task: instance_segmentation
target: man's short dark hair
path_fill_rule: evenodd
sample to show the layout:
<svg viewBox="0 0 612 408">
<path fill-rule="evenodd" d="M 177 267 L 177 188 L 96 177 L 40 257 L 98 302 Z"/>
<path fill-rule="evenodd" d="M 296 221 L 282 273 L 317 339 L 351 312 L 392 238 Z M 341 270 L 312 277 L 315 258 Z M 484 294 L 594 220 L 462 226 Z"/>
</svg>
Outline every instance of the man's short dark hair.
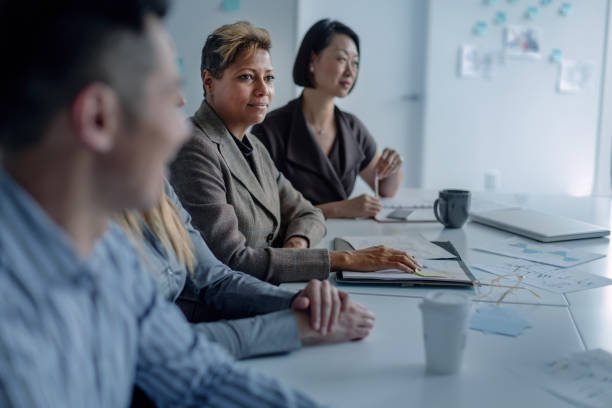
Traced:
<svg viewBox="0 0 612 408">
<path fill-rule="evenodd" d="M 346 35 L 352 39 L 356 46 L 358 54 L 360 54 L 360 45 L 358 35 L 349 27 L 339 21 L 327 19 L 322 19 L 313 25 L 304 36 L 296 57 L 293 68 L 293 78 L 296 85 L 304 87 L 313 88 L 314 86 L 309 68 L 312 55 L 317 55 L 330 44 L 334 35 L 338 34 L 342 34 Z"/>
<path fill-rule="evenodd" d="M 70 105 L 78 93 L 90 83 L 98 81 L 108 84 L 117 92 L 123 106 L 128 113 L 137 108 L 147 74 L 152 71 L 155 58 L 150 40 L 145 33 L 145 19 L 148 14 L 162 18 L 166 14 L 169 0 L 0 0 L 0 54 L 3 60 L 0 76 L 0 148 L 15 152 L 23 150 L 37 143 L 56 114 Z"/>
</svg>

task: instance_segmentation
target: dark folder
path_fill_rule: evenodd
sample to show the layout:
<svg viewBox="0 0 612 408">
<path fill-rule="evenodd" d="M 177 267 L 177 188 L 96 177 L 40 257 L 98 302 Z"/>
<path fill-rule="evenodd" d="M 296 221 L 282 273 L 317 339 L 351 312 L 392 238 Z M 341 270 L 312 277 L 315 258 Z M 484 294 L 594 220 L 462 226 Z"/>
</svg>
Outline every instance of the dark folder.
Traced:
<svg viewBox="0 0 612 408">
<path fill-rule="evenodd" d="M 398 279 L 390 280 L 377 278 L 366 272 L 360 273 L 358 278 L 348 278 L 342 271 L 336 272 L 336 282 L 343 284 L 359 284 L 405 286 L 449 286 L 453 287 L 462 286 L 473 286 L 476 280 L 467 266 L 463 261 L 453 245 L 450 241 L 432 241 L 433 244 L 437 245 L 456 256 L 456 258 L 450 260 L 458 263 L 460 267 L 466 275 L 466 279 L 451 279 L 439 277 L 422 277 L 406 273 L 406 279 Z M 334 249 L 339 250 L 355 250 L 350 244 L 341 238 L 335 238 L 333 242 Z"/>
</svg>

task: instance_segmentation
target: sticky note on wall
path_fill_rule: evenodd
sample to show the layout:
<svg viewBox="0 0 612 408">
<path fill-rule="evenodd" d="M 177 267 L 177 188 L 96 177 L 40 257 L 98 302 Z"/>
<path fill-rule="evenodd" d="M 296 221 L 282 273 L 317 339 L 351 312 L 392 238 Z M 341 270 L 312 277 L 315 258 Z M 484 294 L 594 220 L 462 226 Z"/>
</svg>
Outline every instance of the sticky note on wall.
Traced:
<svg viewBox="0 0 612 408">
<path fill-rule="evenodd" d="M 560 7 L 559 12 L 562 16 L 568 16 L 570 13 L 572 9 L 572 4 L 568 2 L 563 2 Z"/>
<path fill-rule="evenodd" d="M 502 24 L 506 23 L 507 20 L 506 13 L 501 11 L 499 12 L 497 12 L 494 20 L 495 24 Z"/>
<path fill-rule="evenodd" d="M 482 36 L 486 34 L 488 28 L 487 23 L 482 21 L 479 21 L 475 23 L 475 24 L 472 31 L 474 35 Z"/>
<path fill-rule="evenodd" d="M 539 9 L 536 7 L 528 7 L 525 13 L 526 18 L 529 19 L 533 20 L 534 19 L 538 16 L 539 12 Z"/>
<path fill-rule="evenodd" d="M 185 75 L 185 68 L 184 61 L 182 57 L 177 57 L 175 63 L 176 61 L 177 68 L 180 75 L 183 76 Z"/>
<path fill-rule="evenodd" d="M 562 57 L 563 55 L 561 50 L 559 49 L 553 49 L 551 52 L 549 59 L 550 62 L 555 63 L 559 63 L 562 61 Z"/>
<path fill-rule="evenodd" d="M 225 11 L 235 11 L 240 10 L 240 0 L 222 0 L 221 10 Z"/>
</svg>

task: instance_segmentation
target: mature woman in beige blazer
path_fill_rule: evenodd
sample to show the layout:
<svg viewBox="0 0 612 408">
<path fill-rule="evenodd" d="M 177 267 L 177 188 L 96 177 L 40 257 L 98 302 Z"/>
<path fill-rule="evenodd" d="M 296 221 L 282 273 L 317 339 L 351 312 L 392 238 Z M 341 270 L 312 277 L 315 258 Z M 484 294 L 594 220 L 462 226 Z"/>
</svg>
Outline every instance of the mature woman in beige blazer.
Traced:
<svg viewBox="0 0 612 408">
<path fill-rule="evenodd" d="M 180 152 L 171 167 L 171 181 L 184 206 L 191 213 L 193 225 L 198 229 L 213 252 L 223 263 L 269 282 L 278 283 L 328 277 L 330 270 L 343 269 L 367 271 L 395 268 L 411 273 L 418 266 L 415 260 L 404 252 L 381 246 L 355 251 L 332 251 L 309 248 L 318 243 L 325 234 L 324 215 L 304 198 L 277 169 L 264 146 L 247 131 L 250 126 L 263 121 L 274 94 L 274 74 L 269 51 L 271 43 L 268 32 L 243 21 L 217 28 L 207 39 L 202 51 L 201 69 L 205 99 L 193 117 L 193 137 Z"/>
</svg>

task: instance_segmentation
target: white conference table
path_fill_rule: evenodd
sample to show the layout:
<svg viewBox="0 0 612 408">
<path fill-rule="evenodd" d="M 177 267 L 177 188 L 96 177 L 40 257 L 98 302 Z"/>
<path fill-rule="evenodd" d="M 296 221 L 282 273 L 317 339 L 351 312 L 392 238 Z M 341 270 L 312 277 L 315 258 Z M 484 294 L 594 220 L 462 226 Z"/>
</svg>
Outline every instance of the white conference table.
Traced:
<svg viewBox="0 0 612 408">
<path fill-rule="evenodd" d="M 564 407 L 570 405 L 513 372 L 511 368 L 526 363 L 560 358 L 574 352 L 599 348 L 612 352 L 612 286 L 559 295 L 561 302 L 551 304 L 503 303 L 504 307 L 514 309 L 533 326 L 516 338 L 469 330 L 462 371 L 454 376 L 426 376 L 421 314 L 418 305 L 424 295 L 439 288 L 412 288 L 339 285 L 340 289 L 350 293 L 354 300 L 366 306 L 376 314 L 376 324 L 369 337 L 359 342 L 304 348 L 291 354 L 253 359 L 242 363 L 280 379 L 289 385 L 305 392 L 319 402 L 337 407 L 407 406 L 424 407 L 515 407 L 519 406 Z M 492 256 L 472 249 L 483 244 L 513 236 L 509 233 L 471 222 L 458 229 L 446 229 L 438 223 L 383 224 L 370 220 L 328 220 L 328 234 L 320 246 L 327 246 L 334 237 L 356 235 L 398 235 L 410 232 L 421 232 L 428 240 L 451 241 L 468 265 L 485 260 Z M 475 194 L 473 198 L 475 205 L 486 199 L 571 217 L 611 228 L 612 199 L 607 197 L 540 196 Z M 608 255 L 612 254 L 608 238 L 562 242 L 563 246 L 583 249 Z M 589 272 L 612 278 L 612 260 L 607 256 L 580 267 Z M 304 284 L 284 284 L 289 288 L 299 289 Z M 403 194 L 423 194 L 418 191 L 402 191 Z M 475 308 L 486 303 L 474 302 Z"/>
</svg>

